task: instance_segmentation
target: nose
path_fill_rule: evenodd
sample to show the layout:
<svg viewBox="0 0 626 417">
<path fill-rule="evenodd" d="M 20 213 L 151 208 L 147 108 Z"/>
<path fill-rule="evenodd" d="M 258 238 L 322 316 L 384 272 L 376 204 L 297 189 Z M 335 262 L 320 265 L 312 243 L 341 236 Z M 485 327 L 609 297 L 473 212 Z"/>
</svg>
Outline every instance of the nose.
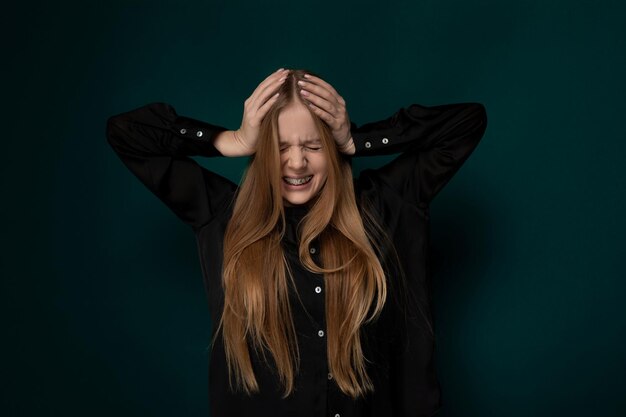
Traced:
<svg viewBox="0 0 626 417">
<path fill-rule="evenodd" d="M 297 146 L 292 146 L 289 150 L 288 155 L 288 159 L 287 164 L 290 169 L 297 171 L 305 167 L 307 162 L 306 159 L 305 154 L 301 148 Z"/>
</svg>

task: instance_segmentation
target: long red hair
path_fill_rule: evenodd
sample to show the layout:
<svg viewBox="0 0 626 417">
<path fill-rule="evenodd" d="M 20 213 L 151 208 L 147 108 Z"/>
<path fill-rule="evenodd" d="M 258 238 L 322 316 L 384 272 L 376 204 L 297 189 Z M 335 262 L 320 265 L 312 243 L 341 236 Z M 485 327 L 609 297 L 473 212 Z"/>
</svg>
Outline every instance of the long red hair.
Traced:
<svg viewBox="0 0 626 417">
<path fill-rule="evenodd" d="M 249 345 L 262 354 L 270 353 L 284 389 L 284 398 L 292 392 L 300 360 L 289 300 L 289 281 L 293 282 L 281 243 L 285 229 L 285 215 L 281 191 L 281 173 L 278 136 L 278 116 L 281 110 L 300 99 L 296 82 L 303 78 L 304 70 L 291 70 L 281 88 L 279 97 L 262 121 L 256 152 L 251 158 L 239 188 L 232 215 L 225 232 L 222 280 L 225 298 L 223 311 L 215 336 L 221 329 L 228 364 L 230 385 L 233 390 L 233 375 L 238 388 L 249 394 L 260 390 L 252 367 Z M 299 259 L 306 269 L 324 275 L 329 368 L 341 390 L 354 398 L 374 389 L 366 370 L 360 331 L 363 324 L 376 319 L 380 314 L 387 298 L 387 285 L 384 271 L 377 256 L 376 240 L 369 236 L 355 201 L 351 166 L 348 159 L 338 151 L 329 126 L 310 109 L 328 162 L 328 176 L 325 184 L 310 204 L 310 208 L 300 225 Z M 317 238 L 319 242 L 321 265 L 316 265 L 309 252 L 310 243 Z"/>
</svg>

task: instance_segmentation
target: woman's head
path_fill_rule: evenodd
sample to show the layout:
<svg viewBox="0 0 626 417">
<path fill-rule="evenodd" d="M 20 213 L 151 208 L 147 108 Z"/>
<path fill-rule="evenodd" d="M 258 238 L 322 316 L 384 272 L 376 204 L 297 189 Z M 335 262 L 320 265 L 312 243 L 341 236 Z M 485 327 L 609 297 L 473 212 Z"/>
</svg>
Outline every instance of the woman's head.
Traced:
<svg viewBox="0 0 626 417">
<path fill-rule="evenodd" d="M 257 149 L 250 166 L 258 164 L 265 172 L 265 178 L 269 181 L 275 192 L 280 191 L 282 203 L 287 206 L 300 205 L 310 205 L 323 195 L 326 203 L 334 201 L 340 193 L 341 185 L 337 183 L 337 179 L 345 168 L 349 168 L 349 163 L 338 151 L 330 129 L 327 124 L 314 113 L 299 92 L 298 81 L 304 80 L 305 70 L 291 70 L 279 90 L 279 96 L 262 121 Z"/>
</svg>

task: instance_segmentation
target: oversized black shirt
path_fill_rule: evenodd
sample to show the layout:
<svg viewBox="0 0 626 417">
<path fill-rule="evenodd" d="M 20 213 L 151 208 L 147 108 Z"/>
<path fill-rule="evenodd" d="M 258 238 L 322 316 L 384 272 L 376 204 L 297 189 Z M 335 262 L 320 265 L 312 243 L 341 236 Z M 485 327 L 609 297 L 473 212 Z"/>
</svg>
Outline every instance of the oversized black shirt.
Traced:
<svg viewBox="0 0 626 417">
<path fill-rule="evenodd" d="M 296 283 L 290 298 L 301 360 L 294 391 L 288 398 L 282 399 L 283 388 L 274 371 L 251 349 L 250 353 L 261 392 L 250 396 L 229 390 L 227 365 L 220 332 L 209 357 L 209 399 L 211 415 L 215 417 L 246 416 L 350 417 L 363 416 L 406 417 L 431 416 L 441 407 L 441 393 L 434 366 L 434 336 L 429 324 L 431 320 L 431 303 L 428 260 L 429 204 L 474 150 L 483 135 L 487 122 L 485 108 L 479 103 L 461 103 L 429 107 L 416 104 L 401 109 L 388 118 L 358 126 L 352 122 L 351 129 L 356 148 L 355 156 L 401 154 L 381 168 L 363 170 L 354 181 L 356 198 L 360 208 L 366 206 L 370 208 L 391 239 L 400 263 L 386 259 L 387 282 L 391 291 L 379 320 L 362 328 L 362 338 L 368 370 L 376 391 L 356 401 L 341 392 L 328 369 L 324 277 L 304 269 L 298 258 L 298 224 L 308 209 L 302 206 L 285 207 L 287 229 L 282 243 Z M 231 215 L 237 184 L 201 166 L 189 156 L 222 157 L 212 141 L 225 127 L 179 115 L 170 104 L 152 103 L 111 117 L 107 121 L 107 141 L 129 170 L 185 223 L 191 227 L 195 235 L 213 323 L 217 323 L 222 314 L 224 294 L 221 283 L 224 231 Z M 316 263 L 320 264 L 318 242 L 314 240 L 309 250 Z"/>
</svg>

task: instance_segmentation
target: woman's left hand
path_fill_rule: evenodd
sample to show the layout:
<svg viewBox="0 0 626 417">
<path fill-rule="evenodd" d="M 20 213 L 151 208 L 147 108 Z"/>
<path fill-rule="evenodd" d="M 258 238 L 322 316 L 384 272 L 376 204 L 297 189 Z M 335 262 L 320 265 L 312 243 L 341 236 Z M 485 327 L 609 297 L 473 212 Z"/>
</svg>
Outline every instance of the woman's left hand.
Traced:
<svg viewBox="0 0 626 417">
<path fill-rule="evenodd" d="M 307 73 L 307 82 L 299 81 L 300 94 L 305 100 L 313 111 L 317 115 L 328 124 L 332 131 L 333 136 L 340 151 L 346 153 L 353 153 L 353 143 L 350 129 L 351 125 L 346 107 L 345 101 L 330 84 L 317 77 Z"/>
</svg>

